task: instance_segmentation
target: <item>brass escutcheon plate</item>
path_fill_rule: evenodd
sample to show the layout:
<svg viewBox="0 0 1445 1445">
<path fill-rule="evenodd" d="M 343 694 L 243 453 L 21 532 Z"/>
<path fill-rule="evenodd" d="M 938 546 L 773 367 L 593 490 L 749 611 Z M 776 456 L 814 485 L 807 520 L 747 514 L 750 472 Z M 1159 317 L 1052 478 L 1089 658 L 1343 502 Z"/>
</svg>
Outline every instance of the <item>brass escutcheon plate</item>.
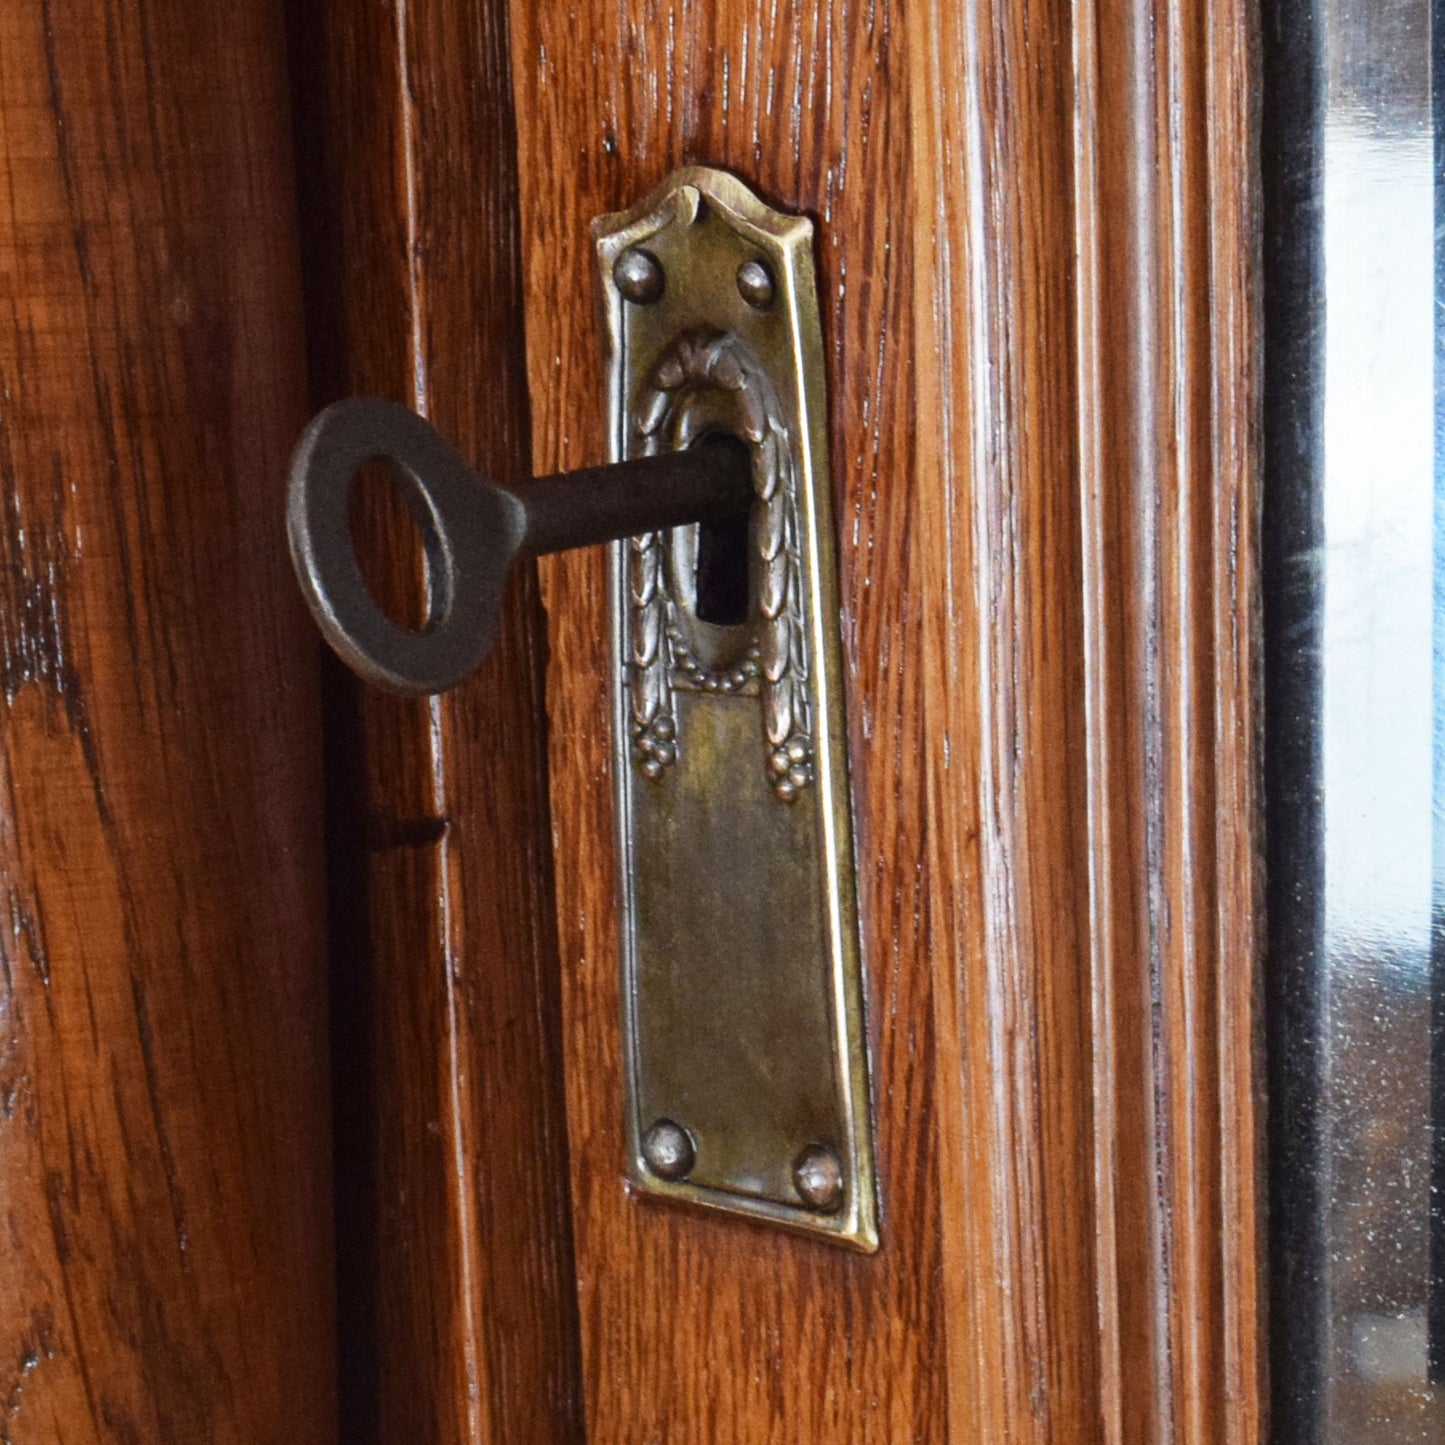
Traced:
<svg viewBox="0 0 1445 1445">
<path fill-rule="evenodd" d="M 877 1205 L 842 697 L 837 584 L 828 474 L 824 376 L 810 220 L 772 210 L 731 174 L 697 166 L 677 171 L 634 209 L 593 223 L 606 325 L 612 455 L 617 460 L 684 447 L 706 433 L 729 432 L 750 450 L 755 498 L 746 529 L 681 528 L 615 545 L 612 560 L 614 763 L 619 833 L 629 1181 L 638 1191 L 756 1218 L 872 1252 L 877 1246 Z"/>
</svg>

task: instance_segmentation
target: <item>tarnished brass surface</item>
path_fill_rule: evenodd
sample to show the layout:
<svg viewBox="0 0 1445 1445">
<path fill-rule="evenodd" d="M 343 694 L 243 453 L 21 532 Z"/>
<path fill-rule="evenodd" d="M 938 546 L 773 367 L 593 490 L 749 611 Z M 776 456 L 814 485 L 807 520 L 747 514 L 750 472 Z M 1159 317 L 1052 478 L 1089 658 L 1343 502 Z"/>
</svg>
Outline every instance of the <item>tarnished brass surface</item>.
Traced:
<svg viewBox="0 0 1445 1445">
<path fill-rule="evenodd" d="M 736 177 L 704 168 L 681 169 L 631 212 L 601 218 L 594 226 L 610 348 L 609 377 L 614 460 L 681 449 L 707 433 L 727 430 L 749 445 L 755 494 L 748 544 L 747 620 L 726 626 L 697 616 L 698 528 L 647 534 L 613 548 L 615 765 L 619 826 L 630 1179 L 637 1190 L 752 1216 L 870 1250 L 877 1247 L 877 1212 L 837 631 L 839 614 L 827 466 L 824 383 L 810 221 L 768 209 Z"/>
</svg>

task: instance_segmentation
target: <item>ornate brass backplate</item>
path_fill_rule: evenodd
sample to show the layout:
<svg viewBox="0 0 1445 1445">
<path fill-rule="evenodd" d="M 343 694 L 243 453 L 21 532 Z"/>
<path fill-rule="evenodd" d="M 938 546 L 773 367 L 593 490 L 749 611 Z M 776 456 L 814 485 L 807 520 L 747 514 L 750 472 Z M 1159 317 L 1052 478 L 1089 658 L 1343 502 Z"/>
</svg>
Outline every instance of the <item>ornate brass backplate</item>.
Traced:
<svg viewBox="0 0 1445 1445">
<path fill-rule="evenodd" d="M 704 434 L 730 433 L 750 450 L 755 496 L 750 522 L 727 537 L 694 526 L 640 536 L 613 548 L 614 754 L 620 862 L 629 1177 L 636 1190 L 751 1216 L 869 1250 L 877 1248 L 877 1209 L 840 672 L 839 617 L 827 458 L 824 382 L 810 220 L 769 209 L 733 175 L 698 167 L 678 171 L 633 210 L 594 223 L 608 338 L 613 459 L 685 448 Z M 733 598 L 712 596 L 707 576 L 730 574 Z"/>
</svg>

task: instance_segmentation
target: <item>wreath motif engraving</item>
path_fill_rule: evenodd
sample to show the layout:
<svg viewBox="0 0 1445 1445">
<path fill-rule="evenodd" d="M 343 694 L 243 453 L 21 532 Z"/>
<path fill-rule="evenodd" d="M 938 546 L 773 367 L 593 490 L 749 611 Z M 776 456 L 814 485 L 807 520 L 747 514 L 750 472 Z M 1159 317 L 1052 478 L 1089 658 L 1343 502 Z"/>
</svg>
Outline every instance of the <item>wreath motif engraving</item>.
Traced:
<svg viewBox="0 0 1445 1445">
<path fill-rule="evenodd" d="M 632 416 L 632 454 L 657 455 L 671 448 L 673 425 L 689 396 L 715 389 L 733 395 L 740 434 L 749 446 L 757 507 L 754 564 L 758 569 L 757 610 L 743 655 L 734 667 L 707 667 L 690 644 L 688 622 L 669 581 L 665 533 L 653 531 L 630 540 L 628 563 L 629 728 L 634 761 L 646 778 L 659 780 L 676 761 L 680 745 L 674 697 L 676 689 L 760 696 L 765 765 L 777 797 L 791 803 L 814 779 L 807 632 L 804 624 L 797 490 L 789 437 L 773 387 L 751 352 L 735 335 L 708 329 L 683 333 L 657 362 L 639 394 Z"/>
</svg>

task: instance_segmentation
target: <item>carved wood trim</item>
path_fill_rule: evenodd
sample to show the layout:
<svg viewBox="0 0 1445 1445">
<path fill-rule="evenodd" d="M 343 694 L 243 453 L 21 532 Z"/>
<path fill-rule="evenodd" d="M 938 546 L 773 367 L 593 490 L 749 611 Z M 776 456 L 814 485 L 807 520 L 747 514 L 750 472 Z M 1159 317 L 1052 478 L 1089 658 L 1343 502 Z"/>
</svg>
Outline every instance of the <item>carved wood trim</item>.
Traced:
<svg viewBox="0 0 1445 1445">
<path fill-rule="evenodd" d="M 962 880 L 934 923 L 959 973 L 939 1002 L 942 1068 L 962 1058 L 944 1189 L 980 1203 L 945 1220 L 956 1426 L 992 1438 L 1095 1438 L 1080 1416 L 1095 1410 L 1106 1441 L 1258 1441 L 1262 1428 L 1258 1111 L 1255 515 L 1257 511 L 1253 12 L 1240 0 L 1200 8 L 1168 0 L 1023 6 L 997 0 L 963 16 L 935 8 L 919 40 L 918 204 L 936 222 L 933 245 L 918 273 L 920 351 L 939 360 L 923 373 L 919 412 L 942 420 L 924 439 L 918 487 L 941 486 L 952 531 L 932 560 L 929 686 L 940 686 L 945 729 L 928 754 L 938 875 Z M 970 726 L 976 751 L 958 764 Z"/>
<path fill-rule="evenodd" d="M 1118 6 L 1081 3 L 1075 29 L 1079 353 L 1091 887 L 1091 973 L 1096 1037 L 1094 1083 L 1100 1321 L 1106 1346 L 1103 1400 L 1109 1439 L 1259 1440 L 1263 1425 L 1258 1084 L 1257 621 L 1257 234 L 1252 11 L 1245 4 Z"/>
</svg>

